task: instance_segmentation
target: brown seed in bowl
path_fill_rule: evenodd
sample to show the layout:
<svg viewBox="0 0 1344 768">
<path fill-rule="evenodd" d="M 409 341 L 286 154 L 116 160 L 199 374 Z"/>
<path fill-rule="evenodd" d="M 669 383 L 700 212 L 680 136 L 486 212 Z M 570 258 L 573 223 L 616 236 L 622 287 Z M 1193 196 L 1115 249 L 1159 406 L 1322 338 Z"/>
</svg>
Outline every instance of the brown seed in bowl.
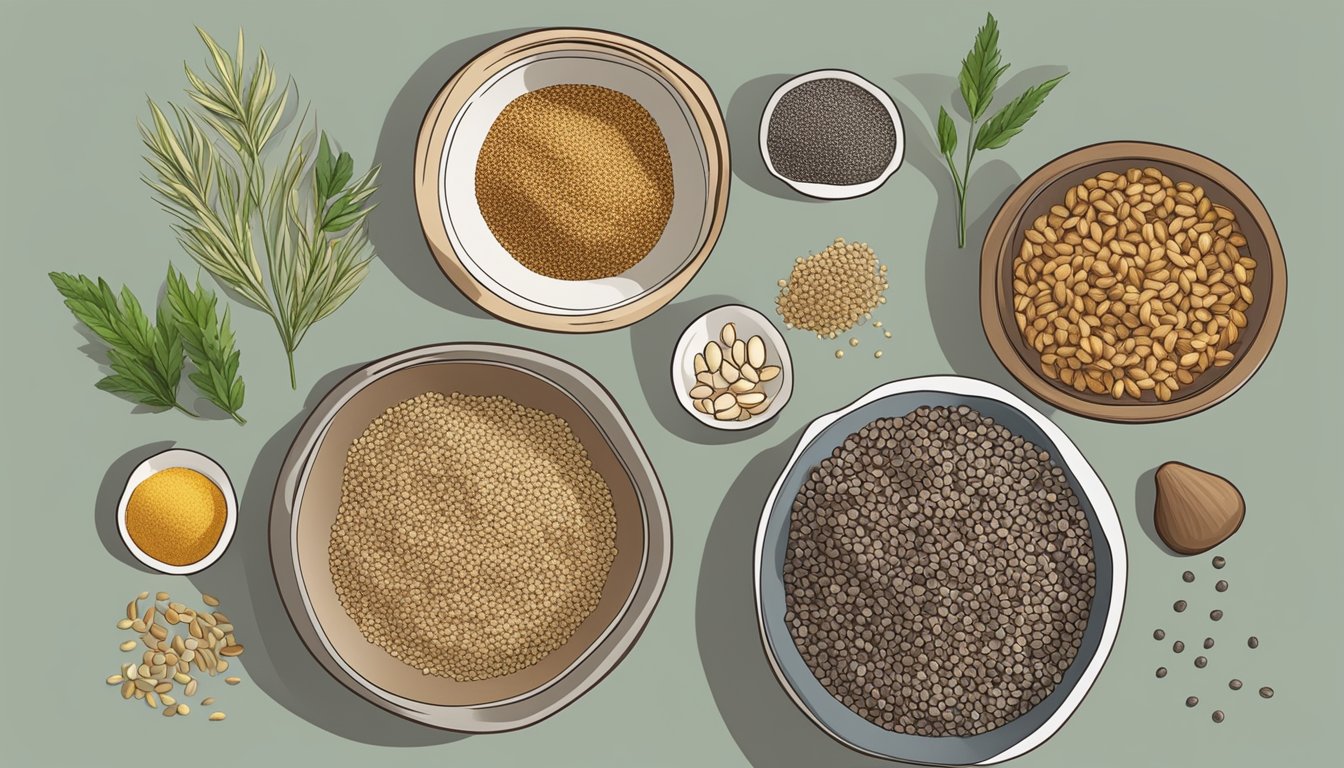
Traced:
<svg viewBox="0 0 1344 768">
<path fill-rule="evenodd" d="M 1257 263 L 1241 250 L 1247 244 L 1232 210 L 1207 198 L 1203 188 L 1186 181 L 1174 181 L 1156 168 L 1130 168 L 1123 173 L 1103 172 L 1067 190 L 1064 201 L 1032 221 L 1013 264 L 1012 300 L 1015 322 L 1025 344 L 1040 355 L 1040 373 L 1080 392 L 1109 396 L 1114 399 L 1139 398 L 1151 390 L 1158 401 L 1168 401 L 1208 369 L 1230 364 L 1235 359 L 1231 348 L 1247 324 L 1246 313 L 1255 297 L 1250 289 Z"/>
</svg>

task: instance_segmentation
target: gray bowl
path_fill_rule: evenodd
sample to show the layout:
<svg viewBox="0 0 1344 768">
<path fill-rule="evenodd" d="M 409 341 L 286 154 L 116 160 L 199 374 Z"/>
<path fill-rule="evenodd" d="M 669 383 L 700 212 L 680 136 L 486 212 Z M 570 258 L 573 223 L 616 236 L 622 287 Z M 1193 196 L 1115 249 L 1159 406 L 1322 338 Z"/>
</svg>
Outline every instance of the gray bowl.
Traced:
<svg viewBox="0 0 1344 768">
<path fill-rule="evenodd" d="M 348 376 L 323 398 L 297 435 L 279 475 L 271 513 L 271 557 L 280 594 L 298 634 L 317 661 L 338 681 L 367 700 L 395 714 L 432 726 L 468 732 L 504 732 L 537 723 L 570 704 L 603 679 L 631 649 L 653 612 L 668 577 L 671 555 L 670 515 L 656 474 L 632 429 L 608 392 L 591 376 L 567 362 L 530 350 L 494 344 L 460 343 L 412 349 L 371 363 Z M 340 604 L 330 571 L 328 552 L 331 526 L 339 507 L 344 461 L 350 445 L 384 409 L 428 391 L 502 396 L 563 418 L 586 448 L 590 460 L 609 486 L 617 519 L 616 556 L 597 606 L 566 643 L 535 664 L 507 676 L 478 681 L 459 681 L 423 674 L 366 640 Z"/>
<path fill-rule="evenodd" d="M 879 757 L 937 765 L 991 764 L 1017 757 L 1040 745 L 1059 729 L 1078 706 L 1097 677 L 1114 642 L 1122 610 L 1127 572 L 1125 543 L 1114 505 L 1099 477 L 1064 433 L 1035 409 L 996 385 L 964 377 L 941 376 L 901 380 L 881 386 L 847 407 L 817 419 L 806 430 L 766 504 L 758 532 L 755 553 L 755 591 L 759 627 L 766 653 L 779 682 L 797 705 L 829 735 L 853 749 Z M 786 626 L 783 575 L 793 499 L 813 469 L 850 435 L 877 418 L 904 416 L 920 406 L 964 406 L 974 409 L 1050 452 L 1064 471 L 1087 516 L 1096 556 L 1096 592 L 1079 653 L 1054 691 L 1036 707 L 1000 728 L 970 737 L 932 737 L 895 733 L 874 725 L 839 702 L 817 680 L 800 655 Z"/>
</svg>

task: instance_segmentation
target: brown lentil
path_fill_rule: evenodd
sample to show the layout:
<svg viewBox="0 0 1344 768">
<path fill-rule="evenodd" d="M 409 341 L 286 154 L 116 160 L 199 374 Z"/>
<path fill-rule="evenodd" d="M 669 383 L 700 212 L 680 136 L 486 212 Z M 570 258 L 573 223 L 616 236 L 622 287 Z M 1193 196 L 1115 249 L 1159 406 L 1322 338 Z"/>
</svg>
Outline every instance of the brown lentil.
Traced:
<svg viewBox="0 0 1344 768">
<path fill-rule="evenodd" d="M 883 728 L 897 732 L 936 736 L 985 733 L 1025 713 L 1053 691 L 1078 652 L 1095 590 L 1093 547 L 1086 517 L 1065 476 L 1046 451 L 969 408 L 922 407 L 900 418 L 877 419 L 849 437 L 809 475 L 793 502 L 784 578 L 788 624 L 796 647 L 821 684 L 849 709 Z"/>
<path fill-rule="evenodd" d="M 499 396 L 483 397 L 429 392 L 396 405 L 377 417 L 347 451 L 340 510 L 332 526 L 329 550 L 330 568 L 338 597 L 367 640 L 424 673 L 466 681 L 498 677 L 525 669 L 565 643 L 597 605 L 615 555 L 615 514 L 609 489 L 565 420 Z"/>
<path fill-rule="evenodd" d="M 534 272 L 560 280 L 590 280 L 620 275 L 645 258 L 660 238 L 672 211 L 674 195 L 672 163 L 665 139 L 650 113 L 633 98 L 609 88 L 586 84 L 560 84 L 529 92 L 508 103 L 490 128 L 479 154 L 475 177 L 476 195 L 482 216 L 497 240 L 517 261 Z"/>
<path fill-rule="evenodd" d="M 1113 397 L 1139 399 L 1150 393 L 1165 402 L 1210 368 L 1229 365 L 1234 360 L 1234 346 L 1246 326 L 1256 261 L 1242 252 L 1247 242 L 1232 211 L 1206 197 L 1204 188 L 1185 181 L 1175 182 L 1156 168 L 1131 168 L 1122 173 L 1104 172 L 1069 189 L 1062 201 L 1037 218 L 1027 231 L 1014 264 L 1013 301 L 1017 326 L 1026 345 L 1040 354 L 1040 372 L 1078 391 Z"/>
<path fill-rule="evenodd" d="M 837 239 L 820 253 L 807 257 L 798 257 L 788 279 L 782 287 L 776 299 L 777 309 L 789 328 L 798 328 L 815 332 L 819 338 L 833 338 L 863 321 L 877 306 L 885 301 L 883 294 L 888 286 L 885 265 L 880 265 L 874 252 L 866 243 L 847 243 L 842 237 Z"/>
</svg>

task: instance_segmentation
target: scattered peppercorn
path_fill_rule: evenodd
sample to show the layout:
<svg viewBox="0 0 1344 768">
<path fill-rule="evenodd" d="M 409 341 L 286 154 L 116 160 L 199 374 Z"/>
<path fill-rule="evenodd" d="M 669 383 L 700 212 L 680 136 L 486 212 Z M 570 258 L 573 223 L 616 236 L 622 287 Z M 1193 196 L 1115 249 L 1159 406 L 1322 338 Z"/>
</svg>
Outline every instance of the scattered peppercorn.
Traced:
<svg viewBox="0 0 1344 768">
<path fill-rule="evenodd" d="M 1178 640 L 1173 643 L 1172 649 L 1176 653 L 1180 653 L 1184 651 L 1185 646 L 1183 642 Z"/>
<path fill-rule="evenodd" d="M 1207 649 L 1211 649 L 1215 644 L 1214 639 L 1210 637 L 1206 637 L 1203 642 L 1203 648 Z"/>
<path fill-rule="evenodd" d="M 1263 698 L 1268 699 L 1274 697 L 1274 690 L 1270 687 L 1266 687 L 1259 688 L 1259 695 Z"/>
<path fill-rule="evenodd" d="M 1192 708 L 1196 706 L 1199 702 L 1199 698 L 1195 696 L 1191 696 L 1186 699 L 1186 706 Z"/>
<path fill-rule="evenodd" d="M 1240 690 L 1243 686 L 1242 680 L 1233 678 L 1229 682 L 1229 688 L 1232 690 Z"/>
<path fill-rule="evenodd" d="M 1226 559 L 1221 556 L 1215 556 L 1212 560 L 1212 564 L 1215 569 L 1220 569 L 1224 567 L 1226 563 Z"/>
<path fill-rule="evenodd" d="M 1220 710 L 1216 710 L 1212 714 L 1211 719 L 1216 723 L 1222 723 L 1225 718 L 1224 712 Z"/>
<path fill-rule="evenodd" d="M 1210 612 L 1210 619 L 1214 621 L 1220 621 L 1223 617 L 1224 614 L 1222 610 L 1216 609 Z"/>
<path fill-rule="evenodd" d="M 1223 592 L 1227 591 L 1228 587 L 1228 582 L 1225 580 L 1219 580 L 1215 585 L 1215 589 L 1219 592 Z"/>
<path fill-rule="evenodd" d="M 1165 633 L 1161 628 L 1154 630 L 1153 635 L 1154 639 L 1159 641 L 1165 639 Z"/>
<path fill-rule="evenodd" d="M 1201 669 L 1206 667 L 1208 662 L 1207 658 L 1203 656 L 1197 656 L 1194 661 L 1194 666 Z"/>
<path fill-rule="evenodd" d="M 1188 570 L 1183 573 L 1182 577 L 1185 582 L 1190 583 L 1195 581 L 1195 574 Z"/>
<path fill-rule="evenodd" d="M 1158 667 L 1156 670 L 1156 678 L 1162 678 L 1166 677 L 1168 670 L 1164 667 Z"/>
<path fill-rule="evenodd" d="M 1173 610 L 1178 613 L 1183 612 L 1186 610 L 1188 603 L 1184 600 L 1177 600 L 1173 605 Z"/>
<path fill-rule="evenodd" d="M 1258 648 L 1259 644 L 1259 639 L 1255 636 L 1250 636 L 1247 641 L 1248 648 L 1254 649 Z"/>
</svg>

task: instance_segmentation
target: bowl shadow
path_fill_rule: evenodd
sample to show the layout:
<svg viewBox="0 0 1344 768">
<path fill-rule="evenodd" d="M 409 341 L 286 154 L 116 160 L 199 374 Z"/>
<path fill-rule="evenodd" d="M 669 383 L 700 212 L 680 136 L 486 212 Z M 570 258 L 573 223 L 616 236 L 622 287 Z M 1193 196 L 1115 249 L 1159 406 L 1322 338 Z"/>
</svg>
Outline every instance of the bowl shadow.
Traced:
<svg viewBox="0 0 1344 768">
<path fill-rule="evenodd" d="M 381 746 L 425 746 L 455 742 L 471 734 L 439 730 L 398 717 L 375 706 L 349 690 L 327 673 L 300 639 L 280 597 L 270 557 L 269 526 L 271 502 L 279 472 L 295 436 L 314 407 L 331 388 L 364 364 L 360 362 L 334 370 L 318 380 L 305 400 L 303 408 L 265 443 L 252 467 L 240 496 L 238 522 L 234 539 L 222 558 L 210 568 L 189 577 L 195 589 L 221 599 L 222 609 L 241 626 L 254 628 L 255 636 L 244 642 L 249 652 L 238 658 L 251 680 L 280 705 L 319 728 L 352 741 Z"/>
<path fill-rule="evenodd" d="M 915 100 L 894 98 L 905 119 L 906 161 L 928 179 L 937 193 L 937 204 L 926 245 L 925 280 L 930 317 L 938 345 L 955 373 L 999 384 L 1049 417 L 1056 409 L 1038 398 L 1017 381 L 998 360 L 985 337 L 979 311 L 980 249 L 992 220 L 1023 177 L 1010 165 L 996 158 L 981 163 L 972 172 L 968 188 L 966 248 L 956 247 L 958 194 L 929 125 L 933 124 L 940 106 L 961 104 L 956 77 L 926 73 L 894 78 Z M 1039 65 L 1020 72 L 1001 86 L 997 104 L 1005 103 L 1030 85 L 1060 74 L 1063 67 Z M 959 111 L 958 130 L 965 133 L 965 115 Z M 959 136 L 963 146 L 969 137 Z"/>
<path fill-rule="evenodd" d="M 761 155 L 759 144 L 759 133 L 765 106 L 776 89 L 797 74 L 772 74 L 754 78 L 745 82 L 735 90 L 728 103 L 726 119 L 734 175 L 755 189 L 780 199 L 811 203 L 823 203 L 828 201 L 803 195 L 769 172 Z"/>
<path fill-rule="evenodd" d="M 699 656 L 716 705 L 738 747 L 752 765 L 766 767 L 793 765 L 825 766 L 842 765 L 863 768 L 910 764 L 871 757 L 850 749 L 827 735 L 794 704 L 773 674 L 765 653 L 757 624 L 753 577 L 754 541 L 761 514 L 770 491 L 803 433 L 802 427 L 787 438 L 756 455 L 739 474 L 724 497 L 709 531 L 698 581 L 695 609 L 695 624 Z"/>
<path fill-rule="evenodd" d="M 421 125 L 429 108 L 441 89 L 460 68 L 482 51 L 504 40 L 532 30 L 527 27 L 503 30 L 472 36 L 449 44 L 432 55 L 415 71 L 398 92 L 386 116 L 376 145 L 375 162 L 381 165 L 377 208 L 368 216 L 368 231 L 377 256 L 402 283 L 420 297 L 457 314 L 478 319 L 490 319 L 490 315 L 463 295 L 442 272 L 426 242 L 420 222 L 415 198 L 414 153 Z"/>
<path fill-rule="evenodd" d="M 122 540 L 117 521 L 117 507 L 128 480 L 136 467 L 143 461 L 176 445 L 176 441 L 166 440 L 151 443 L 129 450 L 114 461 L 104 475 L 99 487 L 93 509 L 95 528 L 101 544 L 108 553 L 125 565 L 146 574 L 157 574 L 157 572 L 137 560 Z"/>
<path fill-rule="evenodd" d="M 773 418 L 757 427 L 739 430 L 718 430 L 701 423 L 683 408 L 680 401 L 682 394 L 674 390 L 671 375 L 672 356 L 682 333 L 692 321 L 707 312 L 720 306 L 741 303 L 727 295 L 710 295 L 673 303 L 631 327 L 630 337 L 632 354 L 640 387 L 653 414 L 663 428 L 684 440 L 703 445 L 720 445 L 733 443 L 764 434 L 771 429 L 777 420 Z"/>
</svg>

